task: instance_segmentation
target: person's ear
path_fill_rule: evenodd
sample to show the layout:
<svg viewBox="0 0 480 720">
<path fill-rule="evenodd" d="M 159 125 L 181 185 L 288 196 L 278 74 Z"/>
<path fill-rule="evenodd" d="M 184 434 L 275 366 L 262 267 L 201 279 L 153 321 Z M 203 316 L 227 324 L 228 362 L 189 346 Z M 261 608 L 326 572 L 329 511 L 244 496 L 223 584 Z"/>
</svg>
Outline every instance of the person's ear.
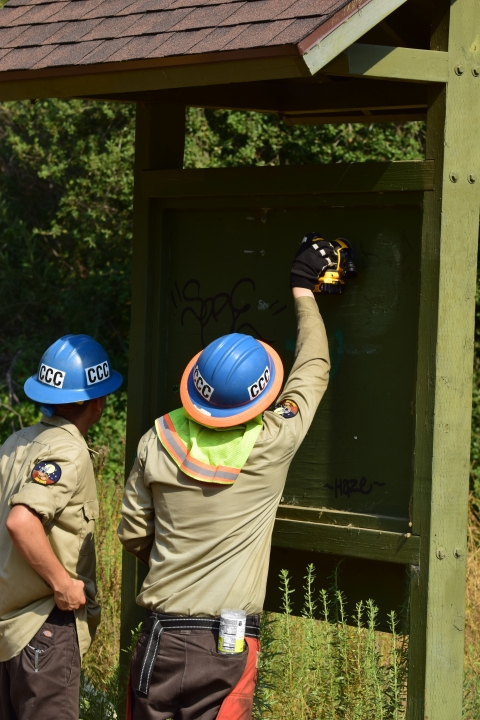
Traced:
<svg viewBox="0 0 480 720">
<path fill-rule="evenodd" d="M 101 415 L 103 412 L 105 406 L 106 400 L 106 396 L 102 396 L 102 397 L 91 400 L 92 405 L 92 409 L 93 409 L 97 415 L 97 413 Z"/>
</svg>

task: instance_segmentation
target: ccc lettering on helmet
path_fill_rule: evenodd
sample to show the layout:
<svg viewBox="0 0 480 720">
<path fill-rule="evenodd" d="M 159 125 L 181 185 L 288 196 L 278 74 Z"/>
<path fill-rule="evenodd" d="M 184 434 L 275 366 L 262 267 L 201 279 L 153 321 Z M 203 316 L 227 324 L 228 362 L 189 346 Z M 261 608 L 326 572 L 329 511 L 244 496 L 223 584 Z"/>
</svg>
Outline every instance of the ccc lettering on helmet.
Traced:
<svg viewBox="0 0 480 720">
<path fill-rule="evenodd" d="M 249 395 L 251 400 L 254 400 L 258 395 L 262 393 L 267 386 L 269 382 L 270 378 L 270 371 L 267 366 L 264 371 L 258 380 L 250 386 L 248 388 Z"/>
<path fill-rule="evenodd" d="M 199 370 L 198 365 L 194 368 L 193 379 L 195 387 L 201 396 L 208 401 L 209 401 L 214 391 L 213 387 L 207 383 L 201 375 Z"/>
<path fill-rule="evenodd" d="M 60 370 L 51 367 L 44 364 L 43 363 L 40 367 L 38 374 L 38 380 L 43 383 L 58 388 L 62 388 L 64 381 L 66 373 Z"/>
<path fill-rule="evenodd" d="M 110 371 L 109 366 L 107 361 L 102 363 L 85 369 L 87 385 L 93 385 L 102 381 L 110 377 Z"/>
</svg>

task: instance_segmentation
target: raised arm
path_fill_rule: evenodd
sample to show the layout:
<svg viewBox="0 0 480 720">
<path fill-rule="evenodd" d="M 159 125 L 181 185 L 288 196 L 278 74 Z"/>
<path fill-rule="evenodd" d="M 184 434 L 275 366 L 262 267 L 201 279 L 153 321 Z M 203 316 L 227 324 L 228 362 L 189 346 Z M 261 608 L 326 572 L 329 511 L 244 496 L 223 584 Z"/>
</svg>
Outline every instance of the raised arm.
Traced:
<svg viewBox="0 0 480 720">
<path fill-rule="evenodd" d="M 279 414 L 284 413 L 284 417 L 295 436 L 295 450 L 301 444 L 308 430 L 328 384 L 330 365 L 327 338 L 324 325 L 318 309 L 317 303 L 311 291 L 300 288 L 293 288 L 294 301 L 297 320 L 297 339 L 294 364 L 281 395 L 277 401 L 275 412 Z"/>
<path fill-rule="evenodd" d="M 325 269 L 336 262 L 333 245 L 320 239 L 316 233 L 310 233 L 305 238 L 292 263 L 291 276 L 291 284 L 297 320 L 297 338 L 294 364 L 273 412 L 284 419 L 293 436 L 293 452 L 297 449 L 303 440 L 310 426 L 328 384 L 330 365 L 327 336 L 313 291 L 320 275 Z"/>
</svg>

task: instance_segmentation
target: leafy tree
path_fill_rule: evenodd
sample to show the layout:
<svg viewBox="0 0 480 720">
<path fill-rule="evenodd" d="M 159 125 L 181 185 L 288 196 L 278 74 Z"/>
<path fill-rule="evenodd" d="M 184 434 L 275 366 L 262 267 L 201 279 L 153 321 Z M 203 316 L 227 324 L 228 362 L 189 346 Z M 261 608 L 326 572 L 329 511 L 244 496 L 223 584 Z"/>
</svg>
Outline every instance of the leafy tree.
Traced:
<svg viewBox="0 0 480 720">
<path fill-rule="evenodd" d="M 113 104 L 47 100 L 36 102 L 7 103 L 0 107 L 0 283 L 2 298 L 0 309 L 1 358 L 5 367 L 18 350 L 23 351 L 17 367 L 28 374 L 34 369 L 41 352 L 61 334 L 87 332 L 105 343 L 117 363 L 125 368 L 129 312 L 129 263 L 132 228 L 131 215 L 134 115 L 134 107 Z"/>
<path fill-rule="evenodd" d="M 275 115 L 236 111 L 191 109 L 188 113 L 185 167 L 220 167 L 244 165 L 279 165 L 396 160 L 418 160 L 424 156 L 424 123 L 412 122 L 402 125 L 392 124 L 303 125 L 289 126 Z"/>
</svg>

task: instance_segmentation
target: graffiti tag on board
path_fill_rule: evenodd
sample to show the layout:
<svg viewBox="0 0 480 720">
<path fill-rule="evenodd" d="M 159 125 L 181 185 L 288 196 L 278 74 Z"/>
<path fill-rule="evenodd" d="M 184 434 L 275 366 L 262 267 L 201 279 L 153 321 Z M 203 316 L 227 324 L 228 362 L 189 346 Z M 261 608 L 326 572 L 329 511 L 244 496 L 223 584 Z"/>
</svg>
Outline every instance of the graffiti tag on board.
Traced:
<svg viewBox="0 0 480 720">
<path fill-rule="evenodd" d="M 218 292 L 214 295 L 207 295 L 203 293 L 199 279 L 190 279 L 180 288 L 175 282 L 175 291 L 171 291 L 171 298 L 174 306 L 177 310 L 182 304 L 186 304 L 182 311 L 180 320 L 183 327 L 187 317 L 193 318 L 199 328 L 202 347 L 206 346 L 205 335 L 205 330 L 211 322 L 226 321 L 228 333 L 238 332 L 252 335 L 258 339 L 269 344 L 275 344 L 275 340 L 266 338 L 246 316 L 252 308 L 252 304 L 244 300 L 244 296 L 249 292 L 256 290 L 255 282 L 252 278 L 244 277 L 234 283 L 230 290 Z M 267 307 L 274 316 L 286 310 L 286 305 L 277 308 L 278 299 Z"/>
<path fill-rule="evenodd" d="M 350 498 L 352 494 L 370 495 L 374 487 L 384 487 L 387 483 L 375 481 L 368 484 L 366 477 L 362 477 L 359 481 L 356 479 L 335 479 L 335 484 L 333 485 L 325 483 L 323 487 L 335 492 L 335 498 L 344 497 Z"/>
</svg>

